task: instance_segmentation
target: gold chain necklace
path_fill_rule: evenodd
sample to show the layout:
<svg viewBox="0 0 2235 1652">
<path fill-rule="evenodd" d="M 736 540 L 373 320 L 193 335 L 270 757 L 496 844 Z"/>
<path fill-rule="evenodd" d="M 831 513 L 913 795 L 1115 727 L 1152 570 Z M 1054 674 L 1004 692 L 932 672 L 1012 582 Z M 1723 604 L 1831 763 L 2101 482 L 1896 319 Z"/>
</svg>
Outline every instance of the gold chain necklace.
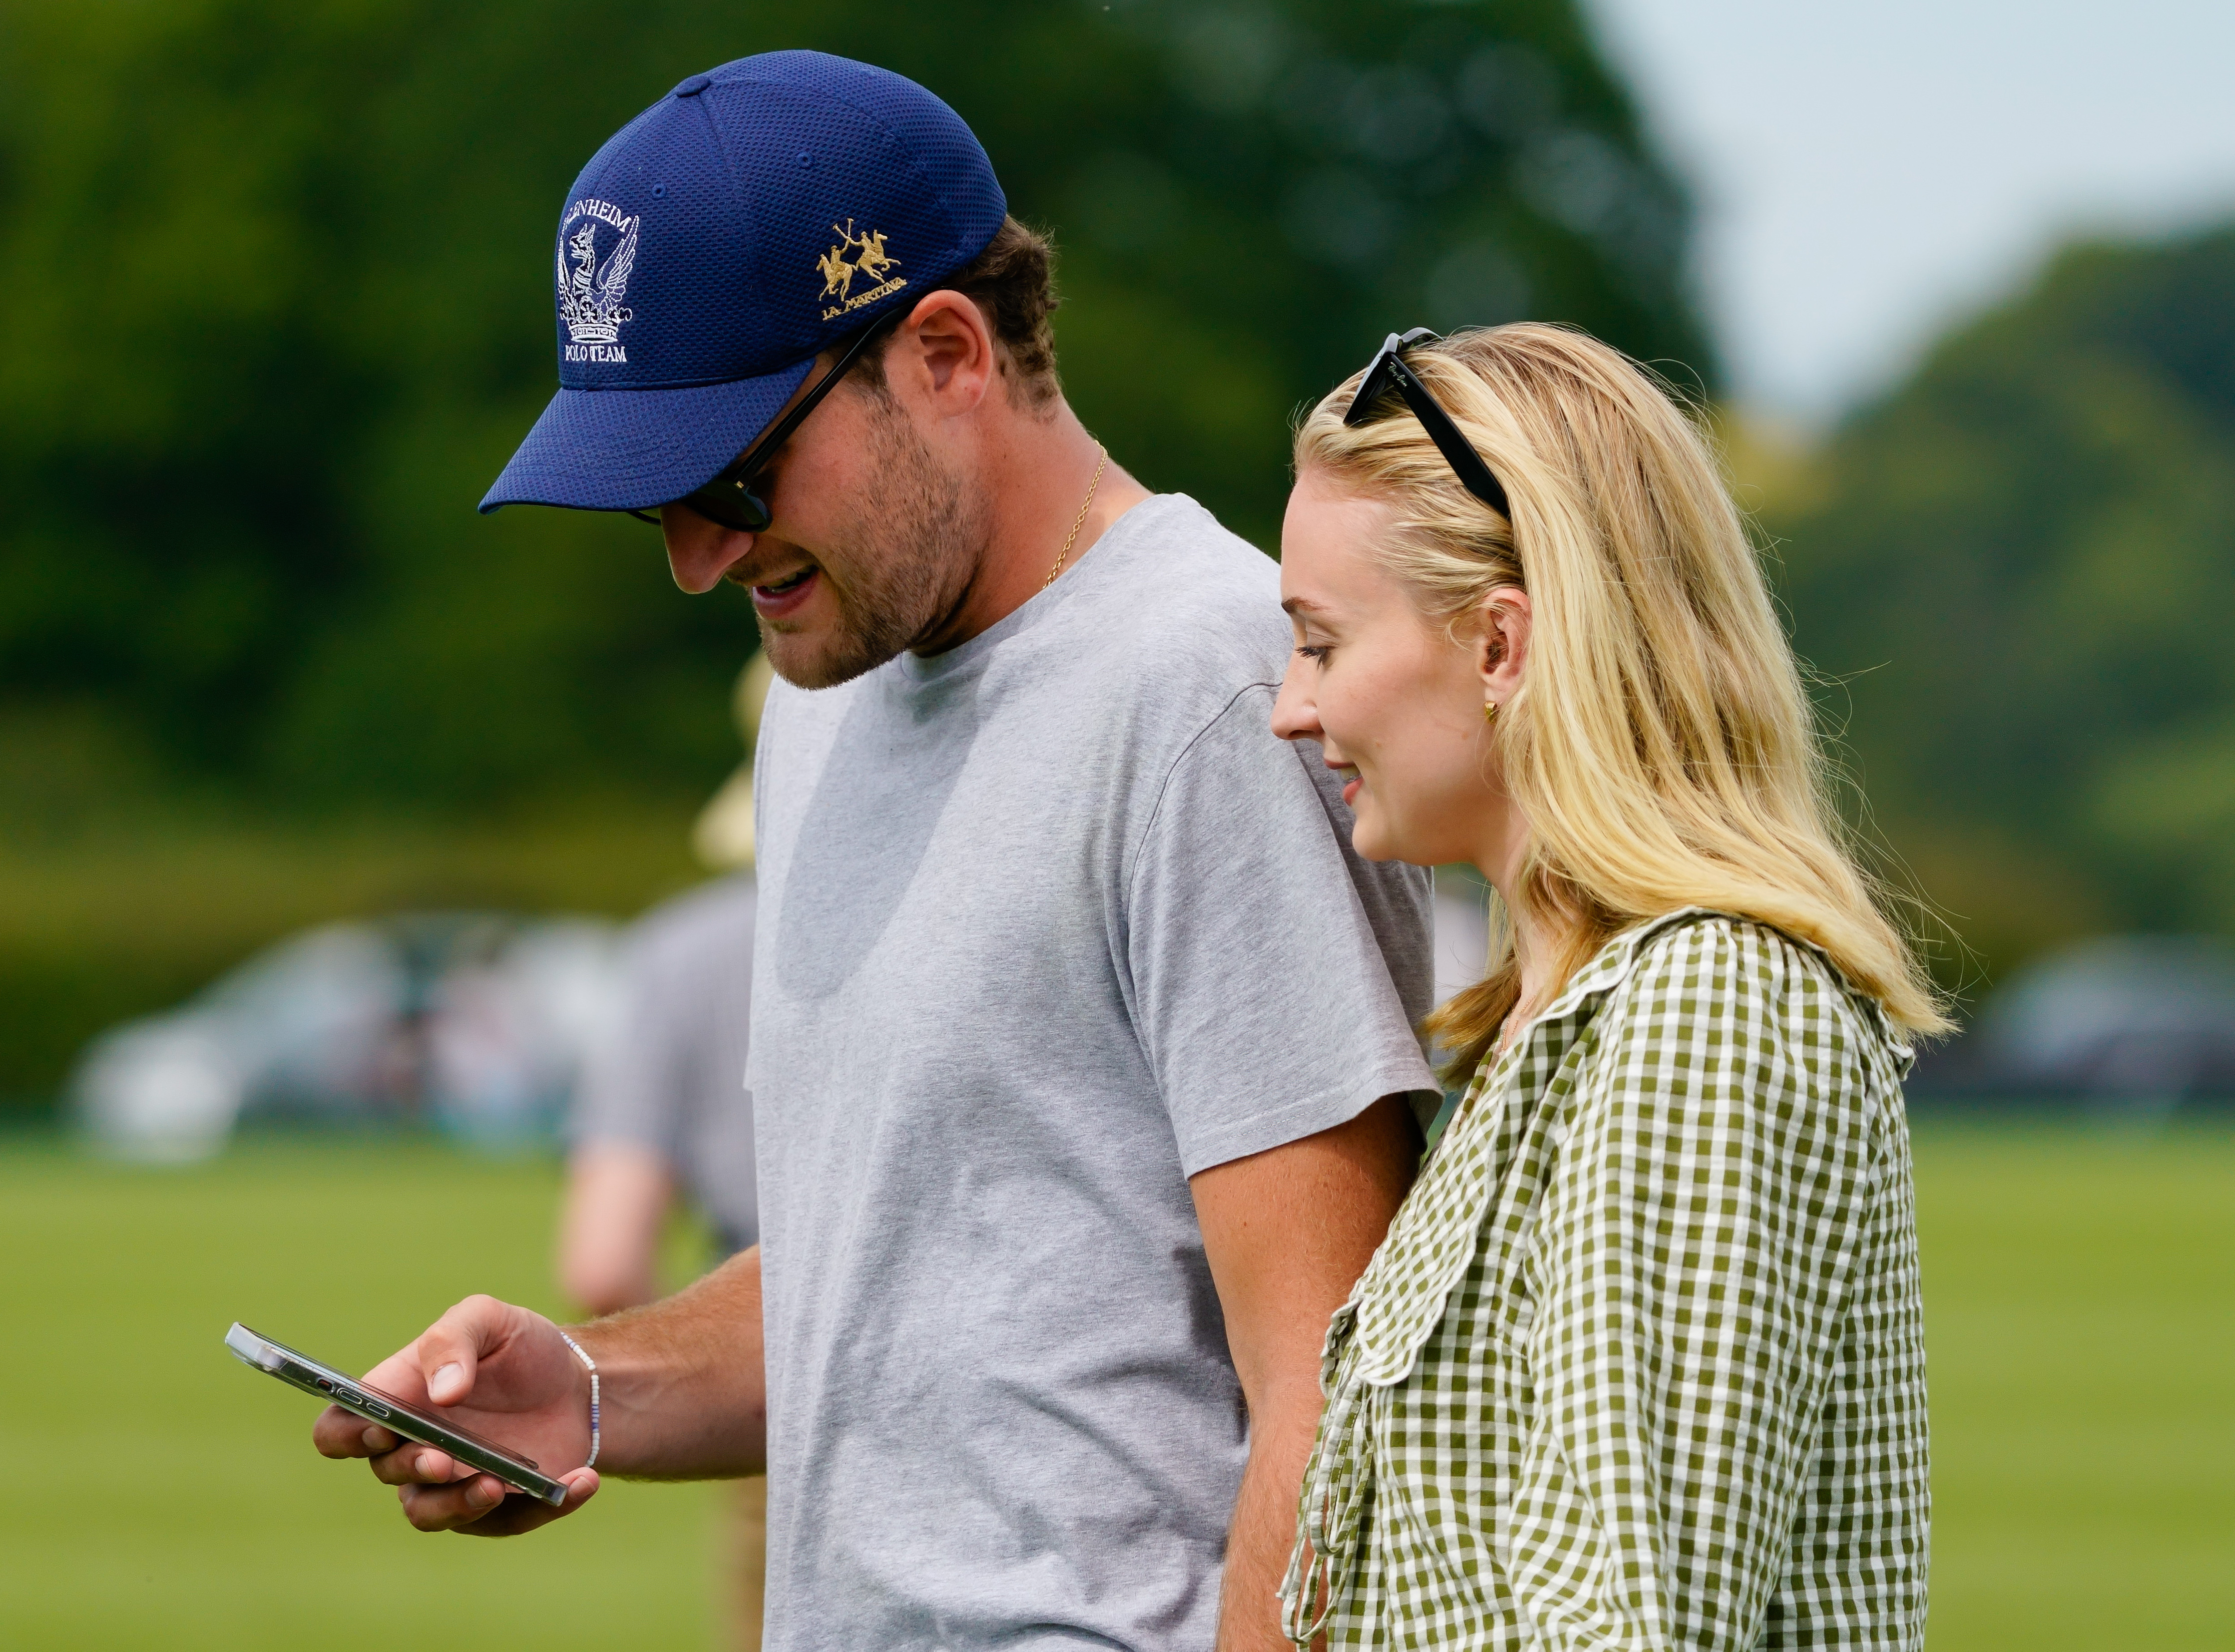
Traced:
<svg viewBox="0 0 2235 1652">
<path fill-rule="evenodd" d="M 1107 463 L 1107 450 L 1098 447 L 1099 456 L 1097 469 L 1085 500 L 1051 571 L 1041 588 L 1045 591 L 1051 587 L 1064 569 L 1091 508 Z"/>
</svg>

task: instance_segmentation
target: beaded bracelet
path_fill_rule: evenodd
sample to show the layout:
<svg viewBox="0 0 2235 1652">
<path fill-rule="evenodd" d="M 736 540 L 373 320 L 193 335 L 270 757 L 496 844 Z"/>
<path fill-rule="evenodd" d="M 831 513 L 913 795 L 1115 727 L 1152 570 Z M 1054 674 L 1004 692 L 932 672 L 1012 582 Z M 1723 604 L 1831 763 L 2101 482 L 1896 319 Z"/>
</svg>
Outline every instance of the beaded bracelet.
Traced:
<svg viewBox="0 0 2235 1652">
<path fill-rule="evenodd" d="M 600 1426 L 600 1380 L 596 1365 L 586 1350 L 564 1331 L 558 1332 L 567 1345 L 580 1360 L 590 1374 L 590 1445 L 584 1467 L 593 1467 L 599 1455 Z"/>
</svg>

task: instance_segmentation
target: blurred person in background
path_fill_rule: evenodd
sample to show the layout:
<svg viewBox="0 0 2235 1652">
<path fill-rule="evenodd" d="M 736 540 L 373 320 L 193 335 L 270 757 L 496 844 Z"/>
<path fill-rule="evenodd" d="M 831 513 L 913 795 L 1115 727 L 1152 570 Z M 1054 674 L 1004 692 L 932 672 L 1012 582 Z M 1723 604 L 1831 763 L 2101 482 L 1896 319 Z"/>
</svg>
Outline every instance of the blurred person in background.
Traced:
<svg viewBox="0 0 2235 1652">
<path fill-rule="evenodd" d="M 627 938 L 622 1026 L 590 1063 L 570 1123 L 567 1183 L 559 1236 L 558 1274 L 562 1290 L 593 1315 L 605 1316 L 656 1299 L 662 1234 L 680 1196 L 705 1220 L 716 1264 L 757 1242 L 759 1222 L 750 1098 L 744 1087 L 757 892 L 753 875 L 751 751 L 773 670 L 758 652 L 738 678 L 733 707 L 747 758 L 700 814 L 692 837 L 700 861 L 728 875 L 669 901 L 639 920 Z M 734 1644 L 745 1652 L 758 1649 L 764 1600 L 766 1478 L 754 1475 L 734 1482 L 726 1541 Z"/>
<path fill-rule="evenodd" d="M 331 1409 L 314 1431 L 326 1455 L 366 1456 L 419 1528 L 508 1536 L 579 1510 L 606 1472 L 660 1478 L 770 1473 L 768 1642 L 788 1652 L 916 1644 L 993 1649 L 1024 1641 L 1229 1652 L 1281 1645 L 1276 1586 L 1319 1401 L 1321 1330 L 1387 1228 L 1419 1156 L 1414 1107 L 1435 1090 L 1412 1023 L 1427 1004 L 1429 879 L 1359 859 L 1334 778 L 1265 729 L 1288 644 L 1273 565 L 1183 495 L 1150 495 L 1078 423 L 1054 370 L 1050 248 L 1013 218 L 976 138 L 924 88 L 884 71 L 814 53 L 784 51 L 691 76 L 608 143 L 571 190 L 556 245 L 562 390 L 486 502 L 659 509 L 672 574 L 685 590 L 749 587 L 777 674 L 755 756 L 759 912 L 750 1057 L 764 1242 L 669 1300 L 572 1330 L 486 1297 L 469 1298 L 368 1376 L 565 1472 L 560 1511 Z"/>
<path fill-rule="evenodd" d="M 1469 861 L 1498 894 L 1505 930 L 1491 971 L 1429 1022 L 1471 1084 L 1327 1340 L 1327 1410 L 1308 1473 L 1284 1596 L 1289 1638 L 1337 1646 L 1919 1649 L 1924 1643 L 1930 1501 L 1922 1312 L 1903 1080 L 1911 1034 L 1947 1028 L 1914 951 L 1882 914 L 1827 805 L 1806 697 L 1753 550 L 1700 432 L 1634 363 L 1579 333 L 1526 323 L 1451 338 L 1393 334 L 1369 367 L 1323 399 L 1298 431 L 1281 584 L 1298 643 L 1274 722 L 1347 776 L 1361 854 L 1429 865 Z"/>
</svg>

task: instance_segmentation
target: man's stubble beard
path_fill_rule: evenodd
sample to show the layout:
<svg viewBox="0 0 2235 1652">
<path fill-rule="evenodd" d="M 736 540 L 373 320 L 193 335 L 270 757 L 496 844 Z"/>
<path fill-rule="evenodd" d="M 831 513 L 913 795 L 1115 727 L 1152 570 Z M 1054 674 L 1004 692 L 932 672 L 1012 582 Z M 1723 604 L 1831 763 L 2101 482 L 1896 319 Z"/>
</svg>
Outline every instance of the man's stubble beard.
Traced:
<svg viewBox="0 0 2235 1652">
<path fill-rule="evenodd" d="M 836 577 L 828 561 L 820 563 L 837 608 L 836 624 L 811 655 L 769 638 L 770 660 L 794 685 L 812 689 L 839 685 L 892 659 L 927 636 L 958 606 L 990 540 L 990 512 L 982 498 L 973 499 L 962 478 L 945 469 L 888 394 L 864 387 L 873 403 L 868 455 L 870 473 L 883 479 L 878 496 L 851 502 L 837 529 L 834 547 L 844 546 L 843 564 Z"/>
</svg>

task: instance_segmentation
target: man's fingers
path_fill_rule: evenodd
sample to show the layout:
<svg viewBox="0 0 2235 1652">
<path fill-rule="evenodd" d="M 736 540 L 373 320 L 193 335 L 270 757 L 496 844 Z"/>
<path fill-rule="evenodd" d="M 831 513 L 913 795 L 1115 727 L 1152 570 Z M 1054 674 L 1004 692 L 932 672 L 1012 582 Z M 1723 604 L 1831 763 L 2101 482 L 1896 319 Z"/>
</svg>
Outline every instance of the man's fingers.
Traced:
<svg viewBox="0 0 2235 1652">
<path fill-rule="evenodd" d="M 364 1386 L 386 1391 L 410 1406 L 428 1402 L 447 1407 L 465 1405 L 475 1423 L 495 1417 L 500 1433 L 548 1434 L 550 1406 L 567 1400 L 576 1370 L 556 1332 L 540 1316 L 481 1295 L 458 1302 L 410 1345 L 368 1373 Z M 579 1507 L 597 1489 L 597 1476 L 576 1471 L 560 1508 L 508 1490 L 495 1476 L 477 1472 L 439 1448 L 403 1439 L 394 1431 L 329 1406 L 313 1424 L 314 1445 L 330 1458 L 366 1458 L 375 1478 L 395 1488 L 408 1519 L 417 1529 L 506 1535 L 534 1528 Z M 575 1449 L 568 1429 L 561 1428 L 558 1453 Z"/>
<path fill-rule="evenodd" d="M 508 1493 L 493 1477 L 483 1474 L 445 1486 L 403 1485 L 397 1494 L 408 1521 L 423 1531 L 451 1531 L 471 1536 L 505 1537 L 528 1531 L 574 1511 L 595 1494 L 600 1481 L 593 1470 L 584 1468 L 561 1477 L 568 1490 L 564 1504 L 556 1508 L 521 1493 Z"/>
<path fill-rule="evenodd" d="M 436 1448 L 413 1442 L 404 1442 L 390 1451 L 372 1457 L 370 1465 L 377 1479 L 390 1485 L 448 1485 L 467 1472 L 449 1455 Z"/>
<path fill-rule="evenodd" d="M 509 1495 L 495 1511 L 471 1524 L 456 1528 L 462 1535 L 498 1537 L 515 1535 L 541 1527 L 576 1511 L 595 1493 L 600 1482 L 594 1471 L 584 1468 L 560 1478 L 568 1487 L 565 1503 L 555 1508 L 537 1499 L 519 1494 Z"/>
<path fill-rule="evenodd" d="M 475 1474 L 465 1479 L 444 1485 L 407 1484 L 398 1487 L 398 1497 L 408 1521 L 417 1529 L 427 1532 L 456 1530 L 481 1519 L 503 1503 L 506 1489 L 491 1475 Z"/>
<path fill-rule="evenodd" d="M 399 1438 L 388 1430 L 331 1405 L 323 1410 L 312 1425 L 314 1446 L 324 1457 L 338 1459 L 369 1457 L 396 1449 Z"/>
</svg>

